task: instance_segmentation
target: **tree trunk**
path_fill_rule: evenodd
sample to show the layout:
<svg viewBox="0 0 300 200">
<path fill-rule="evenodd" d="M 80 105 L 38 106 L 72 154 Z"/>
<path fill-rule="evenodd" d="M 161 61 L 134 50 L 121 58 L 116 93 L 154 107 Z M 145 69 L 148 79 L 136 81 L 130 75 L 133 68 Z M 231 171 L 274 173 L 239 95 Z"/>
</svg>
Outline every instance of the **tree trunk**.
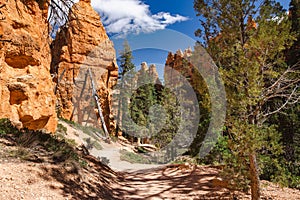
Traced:
<svg viewBox="0 0 300 200">
<path fill-rule="evenodd" d="M 141 146 L 141 138 L 137 138 L 137 146 Z"/>
<path fill-rule="evenodd" d="M 249 156 L 250 164 L 250 168 L 251 190 L 251 199 L 254 200 L 260 200 L 260 181 L 259 176 L 258 167 L 256 159 L 256 155 L 255 153 L 251 153 Z"/>
<path fill-rule="evenodd" d="M 94 96 L 98 111 L 98 112 L 102 125 L 106 138 L 109 139 L 109 135 L 106 124 L 105 123 L 105 122 L 102 110 L 100 103 L 100 101 L 96 91 L 95 85 L 93 80 L 92 73 L 90 68 L 88 68 L 88 72 L 91 80 L 92 91 L 92 95 Z"/>
</svg>

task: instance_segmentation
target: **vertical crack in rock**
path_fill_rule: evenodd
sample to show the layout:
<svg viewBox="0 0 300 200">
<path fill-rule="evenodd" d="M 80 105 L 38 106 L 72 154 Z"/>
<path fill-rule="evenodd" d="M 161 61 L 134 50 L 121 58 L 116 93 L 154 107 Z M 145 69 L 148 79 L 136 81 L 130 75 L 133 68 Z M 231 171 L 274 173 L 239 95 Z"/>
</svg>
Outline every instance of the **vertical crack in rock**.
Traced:
<svg viewBox="0 0 300 200">
<path fill-rule="evenodd" d="M 100 99 L 101 106 L 106 124 L 110 132 L 115 129 L 115 123 L 112 117 L 111 111 L 112 97 L 112 87 L 116 84 L 118 76 L 118 67 L 116 63 L 116 59 L 115 50 L 112 43 L 109 39 L 97 13 L 92 7 L 89 0 L 82 0 L 75 4 L 72 10 L 73 15 L 70 15 L 68 23 L 58 32 L 56 38 L 52 44 L 52 57 L 51 72 L 55 74 L 55 81 L 57 85 L 55 92 L 58 100 L 60 117 L 78 122 L 84 125 L 88 125 L 99 126 L 99 122 L 97 116 L 96 108 L 92 94 L 90 78 L 86 76 L 87 69 L 90 68 L 92 72 L 94 81 L 97 86 L 96 90 Z"/>
</svg>

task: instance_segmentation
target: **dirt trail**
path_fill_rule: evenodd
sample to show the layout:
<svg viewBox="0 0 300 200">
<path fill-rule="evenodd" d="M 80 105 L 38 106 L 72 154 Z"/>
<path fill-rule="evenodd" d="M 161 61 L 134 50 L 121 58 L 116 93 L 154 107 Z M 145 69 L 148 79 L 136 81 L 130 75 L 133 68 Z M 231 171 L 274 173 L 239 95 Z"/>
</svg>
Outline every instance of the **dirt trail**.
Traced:
<svg viewBox="0 0 300 200">
<path fill-rule="evenodd" d="M 119 187 L 119 192 L 124 199 L 160 199 L 233 199 L 234 197 L 228 189 L 213 185 L 213 180 L 217 177 L 218 173 L 217 169 L 206 167 L 195 167 L 191 169 L 179 169 L 176 167 L 162 167 L 151 169 L 138 171 L 130 173 L 123 173 L 124 178 L 120 185 L 123 187 Z"/>
<path fill-rule="evenodd" d="M 90 151 L 91 155 L 95 156 L 96 157 L 104 157 L 108 159 L 109 161 L 108 166 L 112 168 L 115 171 L 133 172 L 138 170 L 142 170 L 161 166 L 163 165 L 147 164 L 131 163 L 120 159 L 120 150 L 124 149 L 125 148 L 121 145 L 117 143 L 111 143 L 109 144 L 103 141 L 100 141 L 100 143 L 103 148 L 102 150 L 98 150 L 94 148 Z"/>
<path fill-rule="evenodd" d="M 121 171 L 132 172 L 134 171 L 146 169 L 158 167 L 163 165 L 148 164 L 144 164 L 132 163 L 124 161 L 120 159 L 120 150 L 124 149 L 128 149 L 130 152 L 130 149 L 125 146 L 123 146 L 119 143 L 115 142 L 108 143 L 103 140 L 99 139 L 96 141 L 101 145 L 102 149 L 98 150 L 95 146 L 90 146 L 92 147 L 88 149 L 90 154 L 97 158 L 105 158 L 109 161 L 107 163 L 109 167 L 116 171 Z M 74 139 L 77 144 L 83 144 L 86 146 L 88 146 L 86 141 L 83 140 L 86 138 L 93 138 L 82 131 L 77 129 L 76 129 L 66 122 L 60 121 L 59 123 L 63 125 L 63 126 L 67 128 L 67 137 L 71 139 Z"/>
<path fill-rule="evenodd" d="M 75 160 L 60 161 L 56 159 L 53 153 L 46 151 L 46 147 L 35 141 L 29 146 L 17 146 L 14 138 L 0 138 L 0 200 L 48 200 L 52 199 L 57 200 L 123 200 L 137 200 L 141 199 L 152 200 L 158 200 L 162 199 L 169 200 L 177 199 L 194 200 L 201 199 L 205 200 L 220 199 L 237 200 L 250 199 L 250 195 L 238 193 L 234 191 L 230 191 L 219 178 L 219 170 L 213 167 L 207 166 L 175 165 L 162 166 L 156 167 L 149 165 L 132 164 L 124 161 L 120 161 L 119 149 L 124 148 L 121 144 L 108 144 L 101 142 L 103 150 L 94 152 L 102 156 L 106 156 L 110 158 L 110 164 L 112 168 L 117 170 L 117 172 L 102 163 L 95 157 L 90 155 L 86 155 L 81 151 L 77 150 L 77 152 L 85 162 L 84 167 Z M 274 184 L 267 182 L 263 182 L 264 189 L 262 189 L 263 199 L 274 200 L 300 200 L 300 191 L 287 188 L 281 188 Z M 80 136 L 77 141 L 81 141 Z M 40 147 L 36 149 L 32 147 Z"/>
</svg>

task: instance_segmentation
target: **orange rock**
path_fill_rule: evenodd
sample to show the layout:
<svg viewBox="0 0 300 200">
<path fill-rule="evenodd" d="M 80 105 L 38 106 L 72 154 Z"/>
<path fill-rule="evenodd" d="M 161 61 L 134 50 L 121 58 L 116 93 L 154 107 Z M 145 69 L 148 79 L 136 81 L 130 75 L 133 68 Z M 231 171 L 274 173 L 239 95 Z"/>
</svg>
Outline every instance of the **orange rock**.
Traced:
<svg viewBox="0 0 300 200">
<path fill-rule="evenodd" d="M 1 28 L 0 63 L 0 118 L 10 118 L 19 128 L 24 127 L 31 129 L 44 129 L 50 132 L 56 131 L 57 119 L 55 109 L 55 103 L 56 99 L 53 92 L 54 86 L 51 80 L 50 71 L 49 73 L 51 59 L 48 32 L 47 18 L 44 16 L 48 9 L 41 10 L 37 2 L 33 1 L 24 3 L 20 0 L 14 1 L 5 1 L 5 9 L 0 10 L 5 17 L 1 22 Z"/>
<path fill-rule="evenodd" d="M 112 102 L 112 87 L 116 84 L 118 76 L 118 67 L 116 63 L 116 56 L 113 44 L 109 39 L 101 22 L 98 13 L 91 7 L 90 0 L 82 0 L 75 4 L 69 17 L 68 24 L 58 32 L 56 38 L 53 42 L 53 46 L 52 53 L 53 57 L 51 69 L 56 75 L 56 81 L 58 85 L 56 92 L 59 104 L 61 117 L 78 122 L 84 125 L 99 125 L 97 118 L 97 112 L 94 111 L 95 107 L 94 100 L 92 96 L 91 83 L 87 73 L 88 68 L 92 69 L 93 78 L 97 88 L 96 89 L 99 97 L 105 120 L 108 129 L 111 133 L 115 128 L 115 123 L 112 116 L 111 106 Z"/>
</svg>

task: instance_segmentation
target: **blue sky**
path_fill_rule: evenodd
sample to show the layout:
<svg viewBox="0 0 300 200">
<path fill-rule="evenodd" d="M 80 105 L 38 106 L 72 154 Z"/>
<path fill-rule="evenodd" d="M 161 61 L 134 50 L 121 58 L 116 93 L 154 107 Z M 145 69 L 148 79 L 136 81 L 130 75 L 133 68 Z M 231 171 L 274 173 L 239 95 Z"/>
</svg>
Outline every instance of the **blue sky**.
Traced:
<svg viewBox="0 0 300 200">
<path fill-rule="evenodd" d="M 137 32 L 137 33 L 144 32 L 152 32 L 166 28 L 176 30 L 185 34 L 194 39 L 198 39 L 194 35 L 194 31 L 200 26 L 193 7 L 193 0 L 165 0 L 161 1 L 155 0 L 92 0 L 93 7 L 98 11 L 101 16 L 101 19 L 106 28 L 106 29 L 110 36 L 117 34 Z M 278 0 L 287 10 L 290 0 Z"/>
<path fill-rule="evenodd" d="M 114 42 L 117 53 L 119 53 L 122 48 L 122 41 L 124 40 L 119 38 L 126 35 L 130 45 L 133 50 L 134 61 L 135 65 L 139 66 L 141 62 L 145 61 L 149 64 L 153 63 L 157 65 L 158 71 L 162 77 L 164 63 L 167 56 L 168 51 L 174 52 L 178 49 L 185 49 L 192 45 L 198 39 L 194 35 L 195 30 L 200 27 L 197 17 L 193 8 L 193 0 L 165 0 L 161 1 L 155 0 L 92 0 L 92 5 L 97 12 L 101 15 L 101 19 L 110 37 Z M 290 0 L 278 0 L 287 10 Z M 148 45 L 149 41 L 156 44 Z M 166 37 L 166 33 L 171 35 Z M 170 33 L 169 30 L 175 31 Z M 160 38 L 159 42 L 156 38 Z"/>
</svg>

